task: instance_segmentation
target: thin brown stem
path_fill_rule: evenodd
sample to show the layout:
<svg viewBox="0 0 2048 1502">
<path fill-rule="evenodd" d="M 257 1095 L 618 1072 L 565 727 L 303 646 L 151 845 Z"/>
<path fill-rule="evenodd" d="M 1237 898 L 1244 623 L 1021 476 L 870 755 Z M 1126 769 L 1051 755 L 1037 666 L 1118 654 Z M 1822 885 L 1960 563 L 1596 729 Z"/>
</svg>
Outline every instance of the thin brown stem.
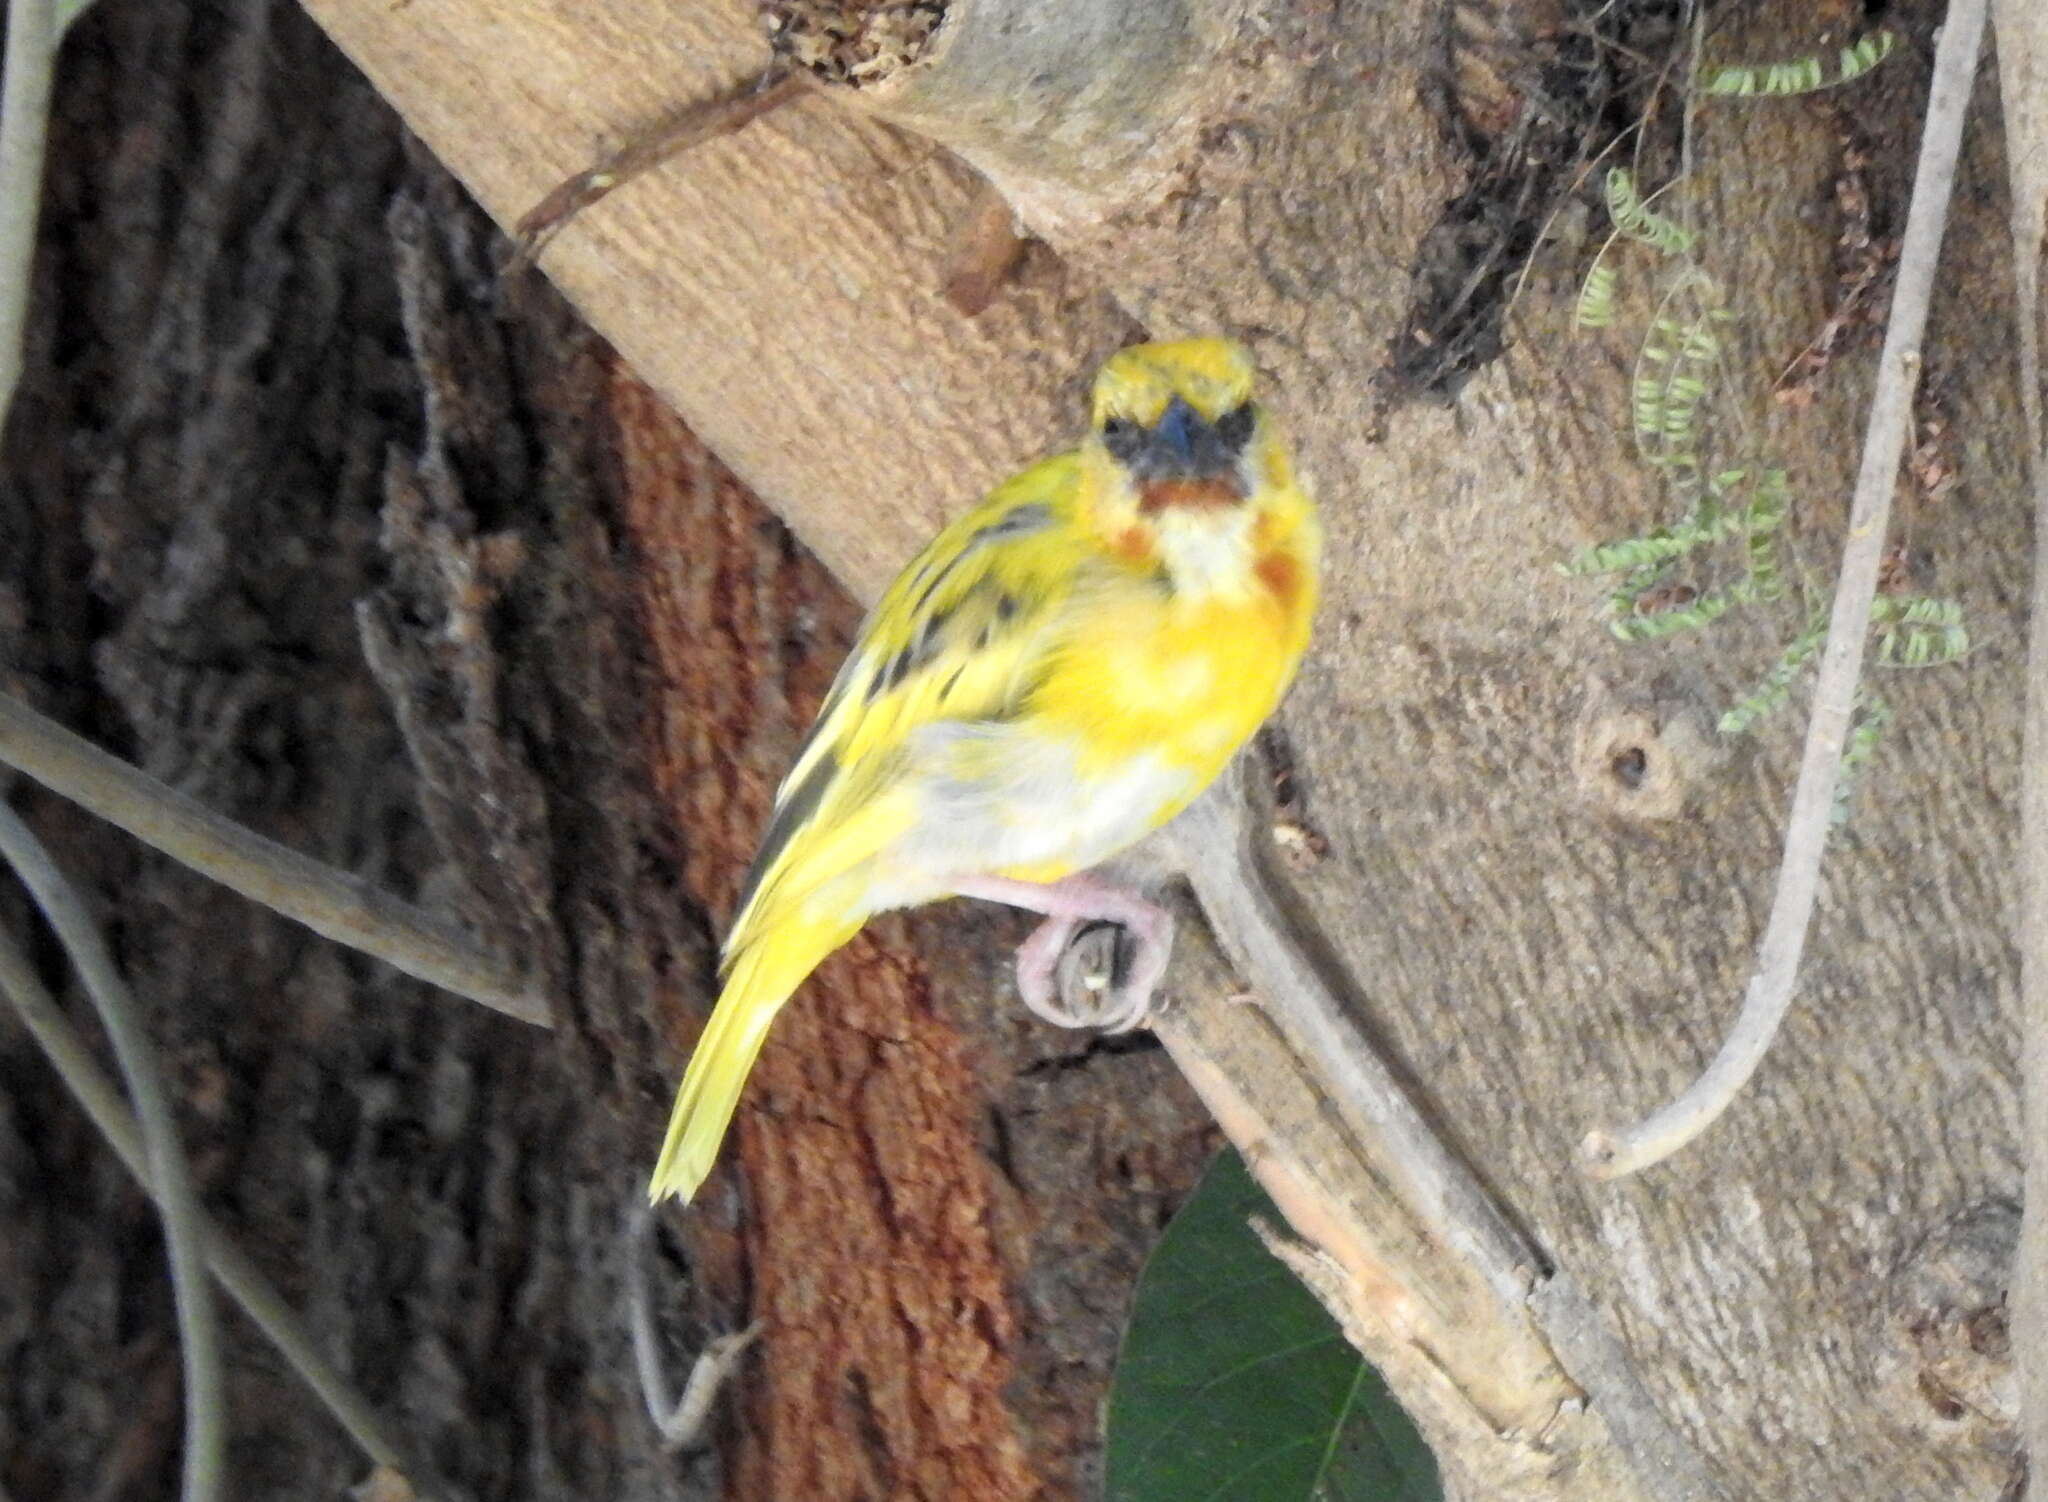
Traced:
<svg viewBox="0 0 2048 1502">
<path fill-rule="evenodd" d="M 718 137 L 735 132 L 801 94 L 808 84 L 806 74 L 770 68 L 726 94 L 693 102 L 641 132 L 597 164 L 563 181 L 516 222 L 514 249 L 501 274 L 509 282 L 532 267 L 551 241 L 573 218 L 621 186 L 679 154 Z"/>
</svg>

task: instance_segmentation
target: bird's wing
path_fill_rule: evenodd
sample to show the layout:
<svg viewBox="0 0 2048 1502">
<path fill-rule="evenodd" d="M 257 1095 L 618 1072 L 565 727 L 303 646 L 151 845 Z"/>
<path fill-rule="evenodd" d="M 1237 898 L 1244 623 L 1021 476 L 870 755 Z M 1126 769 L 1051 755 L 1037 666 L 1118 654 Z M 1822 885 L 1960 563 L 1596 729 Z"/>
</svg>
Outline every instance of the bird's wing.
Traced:
<svg viewBox="0 0 2048 1502">
<path fill-rule="evenodd" d="M 726 944 L 728 959 L 774 924 L 776 914 L 873 855 L 908 828 L 917 814 L 902 786 L 905 744 L 915 730 L 940 722 L 998 722 L 1014 714 L 1044 670 L 1079 564 L 1071 518 L 1076 466 L 1072 456 L 1058 456 L 1024 471 L 941 532 L 890 587 L 865 623 L 797 760 L 781 786 Z"/>
</svg>

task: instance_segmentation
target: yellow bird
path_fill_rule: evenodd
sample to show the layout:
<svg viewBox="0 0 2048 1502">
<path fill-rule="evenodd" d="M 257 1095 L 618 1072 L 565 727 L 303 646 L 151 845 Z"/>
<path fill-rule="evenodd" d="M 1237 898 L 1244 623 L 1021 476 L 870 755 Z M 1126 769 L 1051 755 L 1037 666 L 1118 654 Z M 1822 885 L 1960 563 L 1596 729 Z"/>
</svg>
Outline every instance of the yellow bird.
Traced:
<svg viewBox="0 0 2048 1502">
<path fill-rule="evenodd" d="M 1221 339 L 1198 339 L 1127 347 L 1104 364 L 1093 386 L 1091 430 L 1079 447 L 1029 467 L 943 531 L 894 582 L 868 619 L 778 797 L 724 950 L 723 991 L 684 1077 L 651 1185 L 651 1198 L 691 1197 L 708 1173 L 772 1020 L 804 978 L 876 913 L 958 895 L 992 900 L 1048 915 L 1017 955 L 1020 994 L 1034 1011 L 1059 1021 L 1052 970 L 1070 935 L 1091 920 L 1121 923 L 1136 944 L 1128 975 L 1109 999 L 1107 1020 L 1127 1028 L 1143 1018 L 1170 953 L 1172 923 L 1165 909 L 1086 873 L 1184 809 L 1275 708 L 1302 658 L 1317 597 L 1320 526 L 1276 421 L 1253 399 L 1253 365 L 1242 347 Z"/>
</svg>

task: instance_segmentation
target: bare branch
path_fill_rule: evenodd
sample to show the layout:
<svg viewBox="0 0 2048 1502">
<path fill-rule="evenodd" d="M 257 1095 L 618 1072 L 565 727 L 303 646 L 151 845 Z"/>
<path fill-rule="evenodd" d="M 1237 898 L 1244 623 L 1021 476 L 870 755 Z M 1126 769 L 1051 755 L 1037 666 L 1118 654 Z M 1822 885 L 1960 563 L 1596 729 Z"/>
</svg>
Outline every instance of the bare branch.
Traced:
<svg viewBox="0 0 2048 1502">
<path fill-rule="evenodd" d="M 148 1181 L 157 1187 L 178 1322 L 185 1386 L 184 1502 L 211 1502 L 221 1494 L 226 1428 L 217 1312 L 203 1265 L 199 1211 L 189 1168 L 155 1054 L 129 990 L 107 952 L 96 923 L 37 838 L 11 807 L 0 801 L 0 854 L 14 869 L 47 918 L 84 983 L 110 1039 L 140 1126 Z"/>
<path fill-rule="evenodd" d="M 410 1476 L 421 1496 L 447 1493 L 407 1456 L 365 1398 L 326 1360 L 299 1319 L 263 1273 L 225 1232 L 200 1210 L 196 1222 L 205 1259 L 217 1279 L 372 1461 Z M 141 1129 L 112 1081 L 100 1070 L 86 1042 L 43 987 L 11 934 L 0 928 L 0 994 L 5 994 L 65 1085 L 145 1192 L 159 1199 L 148 1165 Z"/>
<path fill-rule="evenodd" d="M 1589 1398 L 1612 1436 L 1615 1456 L 1658 1502 L 1712 1502 L 1723 1495 L 1695 1453 L 1657 1409 L 1603 1314 L 1504 1213 L 1491 1191 L 1430 1122 L 1381 1052 L 1353 1019 L 1313 928 L 1292 916 L 1282 887 L 1261 855 L 1267 840 L 1245 793 L 1242 757 L 1172 826 L 1168 837 L 1220 944 L 1280 1031 L 1307 1058 L 1341 1114 L 1373 1129 L 1376 1172 L 1385 1174 L 1428 1229 L 1431 1241 L 1477 1272 L 1498 1303 L 1500 1328 L 1531 1328 L 1570 1383 Z M 1168 1009 L 1152 1026 L 1246 1156 L 1247 1162 L 1299 1229 L 1308 1233 L 1297 1197 L 1281 1193 L 1272 1169 L 1291 1158 L 1291 1144 L 1233 1131 L 1236 1114 L 1204 1085 L 1213 1068 L 1205 1064 L 1185 1021 Z M 1297 1168 L 1290 1177 L 1306 1185 L 1314 1179 Z M 1337 1216 L 1356 1214 L 1356 1205 L 1343 1205 Z"/>
<path fill-rule="evenodd" d="M 1519 1305 L 1544 1269 L 1544 1259 L 1508 1220 L 1476 1174 L 1446 1146 L 1385 1062 L 1350 1022 L 1343 1003 L 1297 937 L 1259 863 L 1250 806 L 1241 785 L 1241 760 L 1175 824 L 1173 836 L 1190 881 L 1224 949 L 1266 1009 L 1316 1057 L 1343 1103 L 1383 1133 L 1406 1176 L 1417 1207 L 1504 1300 Z"/>
<path fill-rule="evenodd" d="M 1746 1083 L 1769 1048 L 1790 1003 L 1816 896 L 1843 753 L 1856 703 L 1861 666 L 1899 466 L 1910 427 L 1912 399 L 1962 131 L 1984 28 L 1987 0 L 1953 0 L 1938 44 L 1920 156 L 1828 635 L 1815 687 L 1814 706 L 1791 808 L 1778 886 L 1754 971 L 1735 1027 L 1711 1065 L 1680 1097 L 1630 1128 L 1590 1133 L 1579 1149 L 1583 1167 L 1602 1180 L 1634 1172 L 1678 1151 L 1715 1121 Z"/>
<path fill-rule="evenodd" d="M 382 959 L 406 973 L 528 1023 L 550 1026 L 547 1000 L 532 993 L 515 970 L 452 927 L 351 874 L 334 869 L 247 830 L 55 724 L 15 698 L 0 693 L 0 760 L 200 873 L 330 939 Z"/>
</svg>

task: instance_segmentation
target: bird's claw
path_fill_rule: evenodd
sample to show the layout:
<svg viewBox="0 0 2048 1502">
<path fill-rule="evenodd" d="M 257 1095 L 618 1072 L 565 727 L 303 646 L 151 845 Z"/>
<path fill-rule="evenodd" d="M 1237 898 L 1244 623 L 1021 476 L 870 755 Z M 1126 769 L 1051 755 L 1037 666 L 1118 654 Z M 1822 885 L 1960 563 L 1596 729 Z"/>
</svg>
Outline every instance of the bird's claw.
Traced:
<svg viewBox="0 0 2048 1502">
<path fill-rule="evenodd" d="M 1153 1010 L 1157 988 L 1171 953 L 1171 922 L 1152 933 L 1102 919 L 1091 923 L 1067 916 L 1055 916 L 1044 921 L 1017 951 L 1017 977 L 1021 997 L 1028 1011 L 1053 1025 L 1071 1029 L 1094 1029 L 1114 1035 L 1142 1027 Z"/>
</svg>

